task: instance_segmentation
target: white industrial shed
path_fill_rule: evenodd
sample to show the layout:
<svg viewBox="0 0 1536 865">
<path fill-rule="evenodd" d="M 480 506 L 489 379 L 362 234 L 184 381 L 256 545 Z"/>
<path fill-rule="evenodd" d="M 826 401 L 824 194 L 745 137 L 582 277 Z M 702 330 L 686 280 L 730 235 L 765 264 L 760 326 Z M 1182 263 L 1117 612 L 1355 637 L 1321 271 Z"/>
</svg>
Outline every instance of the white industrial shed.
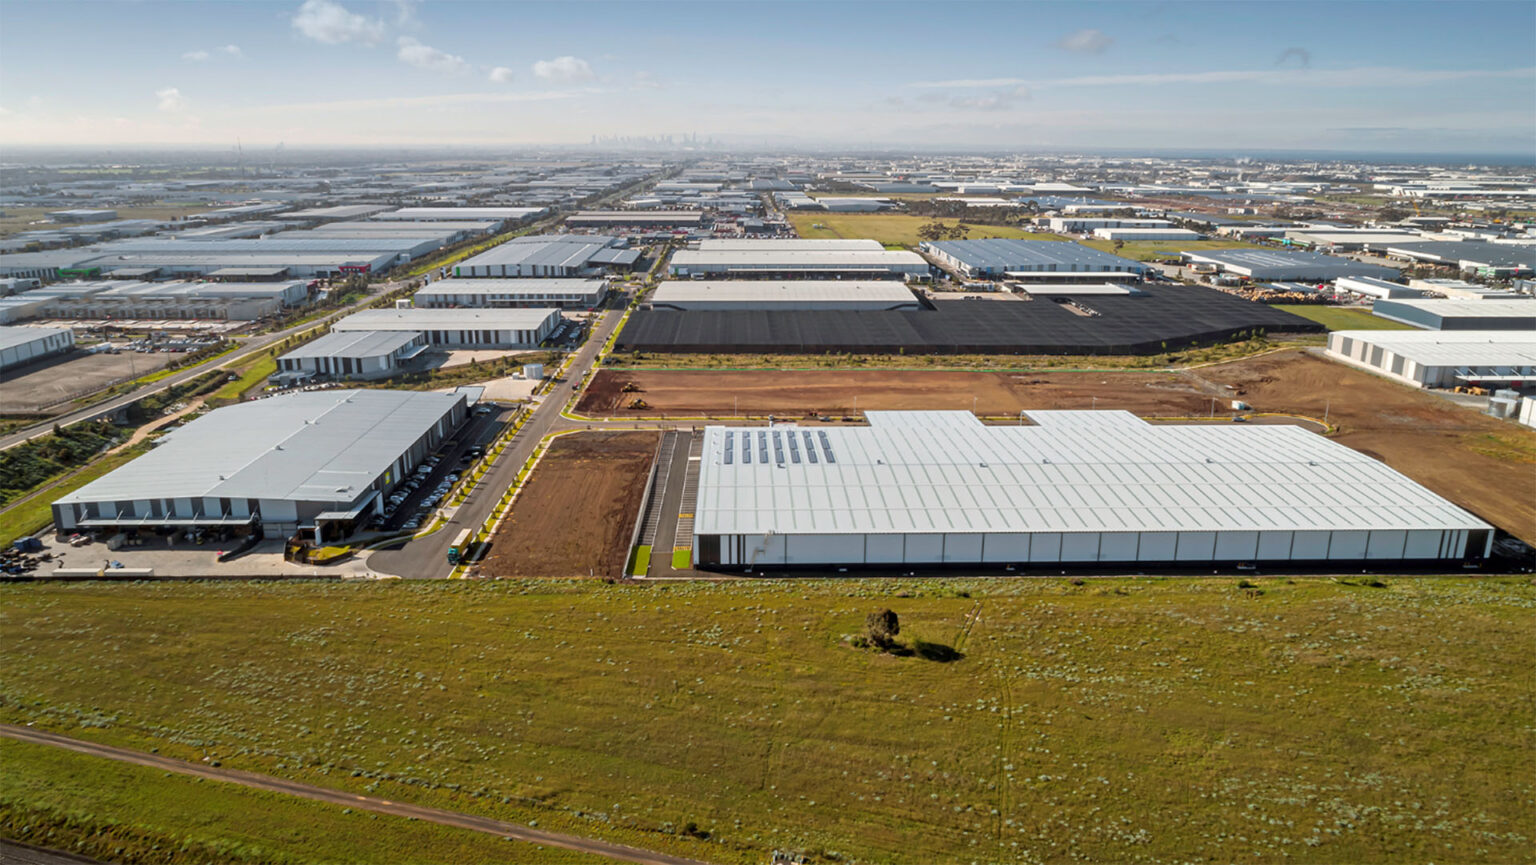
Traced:
<svg viewBox="0 0 1536 865">
<path fill-rule="evenodd" d="M 772 566 L 1086 565 L 1100 563 L 1211 563 L 1436 560 L 1488 555 L 1493 528 L 1376 460 L 1295 426 L 1151 425 L 1126 412 L 1028 412 L 1033 425 L 985 426 L 967 412 L 869 412 L 868 427 L 802 429 L 790 424 L 756 428 L 707 427 L 704 436 L 694 526 L 693 563 L 706 569 Z"/>
<path fill-rule="evenodd" d="M 1489 384 L 1522 387 L 1536 382 L 1536 331 L 1449 330 L 1445 331 L 1337 331 L 1329 334 L 1327 352 L 1336 359 L 1421 387 L 1450 387 L 1469 384 Z"/>
<path fill-rule="evenodd" d="M 277 396 L 218 409 L 166 435 L 151 452 L 53 502 L 53 516 L 58 531 L 205 528 L 243 529 L 261 524 L 266 534 L 285 536 L 302 529 L 315 532 L 317 542 L 347 535 L 356 523 L 381 510 L 379 500 L 461 424 L 468 413 L 465 394 L 377 390 L 331 390 Z"/>
<path fill-rule="evenodd" d="M 373 214 L 368 218 L 379 221 L 442 221 L 477 220 L 519 221 L 543 214 L 548 208 L 536 207 L 476 207 L 406 207 L 390 212 Z"/>
<path fill-rule="evenodd" d="M 1423 297 L 1424 292 L 1420 289 L 1368 276 L 1341 277 L 1334 282 L 1334 288 L 1339 291 L 1347 291 L 1358 295 L 1379 299 Z"/>
<path fill-rule="evenodd" d="M 412 299 L 418 308 L 486 308 L 555 307 L 570 309 L 590 309 L 599 305 L 607 294 L 607 283 L 604 279 L 558 278 L 496 278 L 462 279 L 452 278 L 430 283 L 415 293 Z"/>
<path fill-rule="evenodd" d="M 742 241 L 728 248 L 701 245 L 698 250 L 684 249 L 674 252 L 668 266 L 672 276 L 769 278 L 919 276 L 929 274 L 930 266 L 922 257 L 910 251 L 885 249 L 880 247 L 839 248 L 792 246 L 772 241 L 762 241 L 770 246 L 748 246 L 754 241 Z"/>
<path fill-rule="evenodd" d="M 452 275 L 465 278 L 506 277 L 582 277 L 592 275 L 607 267 L 630 267 L 638 260 L 641 250 L 625 248 L 623 239 L 609 236 L 587 235 L 535 235 L 512 239 L 455 265 Z"/>
<path fill-rule="evenodd" d="M 49 356 L 69 351 L 74 347 L 73 333 L 70 329 L 22 326 L 18 327 L 0 326 L 0 370 L 6 370 L 28 364 Z"/>
<path fill-rule="evenodd" d="M 1180 253 L 1190 262 L 1216 265 L 1220 270 L 1262 281 L 1287 280 L 1327 281 L 1349 276 L 1367 276 L 1390 280 L 1398 277 L 1399 273 L 1396 269 L 1318 253 L 1295 250 L 1253 249 L 1242 248 Z"/>
<path fill-rule="evenodd" d="M 409 331 L 347 331 L 326 334 L 277 358 L 278 375 L 299 374 L 299 378 L 322 376 L 338 379 L 365 379 L 385 377 L 397 372 L 402 362 L 421 352 L 428 345 L 424 333 Z"/>
<path fill-rule="evenodd" d="M 920 302 L 903 282 L 895 280 L 735 280 L 709 281 L 678 280 L 661 282 L 648 300 L 654 308 L 689 310 L 913 310 L 921 308 Z"/>
<path fill-rule="evenodd" d="M 373 331 L 418 332 L 424 334 L 429 344 L 435 346 L 501 348 L 534 348 L 560 325 L 560 311 L 551 308 L 529 309 L 413 309 L 371 309 L 352 314 L 335 323 L 331 329 L 336 332 Z"/>
<path fill-rule="evenodd" d="M 1188 241 L 1201 239 L 1202 235 L 1195 231 L 1170 227 L 1166 228 L 1100 228 L 1094 229 L 1093 234 L 1096 238 L 1108 240 L 1137 241 Z"/>
</svg>

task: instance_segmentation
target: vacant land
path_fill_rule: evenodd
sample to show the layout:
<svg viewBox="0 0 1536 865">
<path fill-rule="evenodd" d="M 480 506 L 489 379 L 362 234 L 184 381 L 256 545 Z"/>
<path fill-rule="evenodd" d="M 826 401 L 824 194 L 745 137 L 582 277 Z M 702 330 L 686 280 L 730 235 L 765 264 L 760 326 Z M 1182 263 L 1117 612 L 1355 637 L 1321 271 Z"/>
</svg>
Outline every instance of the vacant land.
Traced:
<svg viewBox="0 0 1536 865">
<path fill-rule="evenodd" d="M 1402 579 L 1377 587 L 1327 581 L 1118 580 L 778 581 L 629 586 L 585 581 L 353 584 L 85 584 L 0 587 L 0 629 L 12 651 L 0 674 L 0 717 L 85 738 L 386 797 L 504 818 L 720 862 L 762 863 L 773 848 L 861 862 L 1116 861 L 1502 862 L 1526 859 L 1536 834 L 1529 744 L 1529 629 L 1536 589 L 1520 580 Z M 847 646 L 868 613 L 888 605 L 900 615 L 902 642 L 947 647 L 928 656 L 894 657 Z M 148 778 L 138 795 L 163 797 L 204 816 L 199 833 L 224 833 L 218 810 Z M 680 835 L 689 822 L 712 835 L 708 843 Z M 60 794 L 33 790 L 22 801 L 45 802 Z"/>
<path fill-rule="evenodd" d="M 731 416 L 733 412 L 759 417 L 772 413 L 791 418 L 814 414 L 838 415 L 872 409 L 973 409 L 984 416 L 1011 417 L 1026 409 L 1124 409 L 1146 417 L 1221 415 L 1232 398 L 1242 398 L 1258 411 L 1328 418 L 1338 429 L 1336 440 L 1374 456 L 1486 520 L 1526 540 L 1536 542 L 1536 432 L 1512 423 L 1495 420 L 1436 396 L 1300 351 L 1286 351 L 1178 372 L 1125 372 L 697 371 L 604 370 L 595 377 L 578 409 L 593 415 Z M 633 380 L 651 409 L 645 412 L 624 411 L 617 389 Z"/>
<path fill-rule="evenodd" d="M 1331 330 L 1416 330 L 1412 326 L 1377 316 L 1365 309 L 1346 308 L 1301 304 L 1275 305 L 1278 308 L 1321 324 Z"/>
<path fill-rule="evenodd" d="M 490 553 L 477 570 L 484 576 L 519 577 L 622 576 L 640 503 L 660 435 L 653 431 L 576 433 L 558 437 L 545 453 L 491 542 Z"/>
<path fill-rule="evenodd" d="M 1022 408 L 1121 408 L 1147 416 L 1185 416 L 1206 410 L 1210 398 L 1195 383 L 1175 373 L 1145 372 L 1114 373 L 1116 398 L 1104 394 L 1105 372 L 836 371 L 756 372 L 602 370 L 593 379 L 577 410 L 599 416 L 699 416 L 730 417 L 733 411 L 756 417 L 772 414 L 789 419 L 819 414 L 838 416 L 868 410 L 973 410 L 984 416 L 1015 416 Z M 638 395 L 653 407 L 643 412 L 622 407 Z M 633 381 L 641 389 L 639 393 L 620 393 L 625 383 Z"/>
<path fill-rule="evenodd" d="M 73 399 L 95 393 L 115 383 L 132 379 L 164 368 L 175 360 L 186 358 L 185 354 L 164 352 L 144 353 L 128 351 L 117 354 L 88 354 L 78 352 L 56 361 L 48 361 L 0 374 L 0 390 L 3 394 L 4 410 L 8 412 L 40 412 L 50 408 L 61 410 Z"/>
<path fill-rule="evenodd" d="M 888 245 L 901 245 L 915 248 L 922 240 L 917 231 L 923 226 L 937 221 L 950 228 L 964 220 L 944 219 L 895 213 L 836 213 L 795 211 L 787 213 L 787 217 L 801 238 L 874 239 Z M 1064 240 L 1060 236 L 1048 233 L 1034 233 L 1018 227 L 966 223 L 970 228 L 965 239 L 999 238 L 1027 238 L 1041 240 Z"/>
<path fill-rule="evenodd" d="M 610 861 L 549 847 L 506 841 L 499 837 L 265 792 L 177 775 L 47 746 L 0 739 L 0 836 L 88 856 L 102 861 L 140 863 L 397 863 L 402 861 L 455 863 L 501 861 L 564 863 Z"/>
</svg>

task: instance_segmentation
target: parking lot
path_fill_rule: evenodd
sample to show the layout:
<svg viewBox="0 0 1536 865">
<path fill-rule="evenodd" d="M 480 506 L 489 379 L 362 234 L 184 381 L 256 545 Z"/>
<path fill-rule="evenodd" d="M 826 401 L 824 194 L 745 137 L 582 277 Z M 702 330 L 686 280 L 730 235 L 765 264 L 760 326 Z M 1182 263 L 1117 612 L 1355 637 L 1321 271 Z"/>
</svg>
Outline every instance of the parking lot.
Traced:
<svg viewBox="0 0 1536 865">
<path fill-rule="evenodd" d="M 512 415 L 513 410 L 492 404 L 482 404 L 474 409 L 471 417 L 454 437 L 447 440 L 386 498 L 384 516 L 375 518 L 366 528 L 376 531 L 416 530 L 429 520 L 432 511 L 444 503 L 452 489 L 483 455 L 485 449 L 496 437 Z"/>
</svg>

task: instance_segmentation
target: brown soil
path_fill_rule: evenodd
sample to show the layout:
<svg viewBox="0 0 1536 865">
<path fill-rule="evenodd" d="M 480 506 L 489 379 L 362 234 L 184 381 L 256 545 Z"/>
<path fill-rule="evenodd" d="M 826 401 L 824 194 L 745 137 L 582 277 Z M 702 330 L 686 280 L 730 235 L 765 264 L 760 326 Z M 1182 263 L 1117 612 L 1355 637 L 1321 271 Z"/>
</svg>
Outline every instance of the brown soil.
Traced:
<svg viewBox="0 0 1536 865">
<path fill-rule="evenodd" d="M 733 411 L 759 417 L 769 414 L 797 417 L 813 414 L 836 416 L 867 410 L 972 409 L 985 416 L 1016 415 L 1022 408 L 1116 408 L 1147 416 L 1183 416 L 1210 411 L 1211 399 L 1201 382 L 1180 374 L 1148 372 L 1089 373 L 1077 372 L 856 371 L 740 371 L 624 371 L 602 370 L 593 379 L 577 408 L 580 413 L 601 416 L 646 417 L 704 415 L 729 418 Z M 640 412 L 624 409 L 636 396 L 644 399 L 652 408 Z M 642 391 L 625 393 L 620 388 L 632 380 Z"/>
<path fill-rule="evenodd" d="M 815 413 L 838 417 L 855 410 L 878 409 L 972 409 L 985 416 L 1012 416 L 1024 409 L 1123 409 L 1147 417 L 1207 416 L 1228 414 L 1231 399 L 1242 399 L 1258 411 L 1324 417 L 1338 428 L 1337 441 L 1379 459 L 1455 503 L 1528 542 L 1536 542 L 1536 432 L 1512 423 L 1496 420 L 1437 396 L 1301 351 L 1289 351 L 1177 373 L 1115 372 L 741 371 L 603 371 L 597 374 L 577 410 L 599 416 L 732 416 L 734 403 L 742 415 L 800 417 Z M 645 412 L 619 408 L 638 395 L 653 407 Z M 630 380 L 642 389 L 637 394 L 619 391 Z"/>
<path fill-rule="evenodd" d="M 478 568 L 481 574 L 493 577 L 622 577 L 645 484 L 658 442 L 659 432 L 582 432 L 557 438 L 540 461 L 510 512 L 492 539 L 489 554 Z"/>
</svg>

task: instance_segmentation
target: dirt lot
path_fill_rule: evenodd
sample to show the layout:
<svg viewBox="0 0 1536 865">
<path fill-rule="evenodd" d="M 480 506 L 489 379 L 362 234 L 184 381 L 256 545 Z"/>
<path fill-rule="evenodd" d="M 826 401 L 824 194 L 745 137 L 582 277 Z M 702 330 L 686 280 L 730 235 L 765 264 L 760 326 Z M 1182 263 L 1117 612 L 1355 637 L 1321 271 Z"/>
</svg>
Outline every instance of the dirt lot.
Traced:
<svg viewBox="0 0 1536 865">
<path fill-rule="evenodd" d="M 558 438 L 541 460 L 509 515 L 493 538 L 489 555 L 478 568 L 483 575 L 495 577 L 521 577 L 622 576 L 649 469 L 659 440 L 659 433 L 637 431 L 579 433 Z"/>
<path fill-rule="evenodd" d="M 812 371 L 804 372 L 614 371 L 599 371 L 579 404 L 578 411 L 597 416 L 730 415 L 735 410 L 755 416 L 774 414 L 793 418 L 817 413 L 835 416 L 872 409 L 974 409 L 984 416 L 1014 416 L 1023 408 L 1116 408 L 1150 416 L 1183 416 L 1210 411 L 1210 399 L 1198 381 L 1177 374 L 1148 372 L 1074 373 L 927 371 Z M 620 408 L 637 396 L 653 406 L 644 412 Z M 631 380 L 643 389 L 637 393 L 622 393 L 621 388 Z"/>
<path fill-rule="evenodd" d="M 603 371 L 596 376 L 578 410 L 595 415 L 657 416 L 732 415 L 734 398 L 741 414 L 801 417 L 814 412 L 837 416 L 856 409 L 972 409 L 985 416 L 1013 416 L 1023 409 L 1122 409 L 1152 417 L 1205 416 L 1211 412 L 1213 396 L 1218 417 L 1231 399 L 1240 398 L 1262 411 L 1330 418 L 1340 442 L 1378 458 L 1450 500 L 1527 541 L 1536 542 L 1536 431 L 1486 417 L 1442 398 L 1300 351 L 1290 351 L 1178 373 L 1120 372 L 1098 373 L 1045 372 L 1023 373 L 959 372 L 779 372 Z M 653 407 L 639 413 L 618 408 L 638 395 Z M 634 381 L 643 389 L 634 395 L 619 392 L 625 382 Z"/>
<path fill-rule="evenodd" d="M 155 372 L 183 355 L 163 352 L 149 353 L 122 352 L 118 354 L 89 354 L 77 353 L 55 362 L 42 362 L 0 375 L 0 389 L 3 393 L 0 409 L 6 412 L 37 412 L 73 398 L 100 390 L 118 381 Z"/>
</svg>

